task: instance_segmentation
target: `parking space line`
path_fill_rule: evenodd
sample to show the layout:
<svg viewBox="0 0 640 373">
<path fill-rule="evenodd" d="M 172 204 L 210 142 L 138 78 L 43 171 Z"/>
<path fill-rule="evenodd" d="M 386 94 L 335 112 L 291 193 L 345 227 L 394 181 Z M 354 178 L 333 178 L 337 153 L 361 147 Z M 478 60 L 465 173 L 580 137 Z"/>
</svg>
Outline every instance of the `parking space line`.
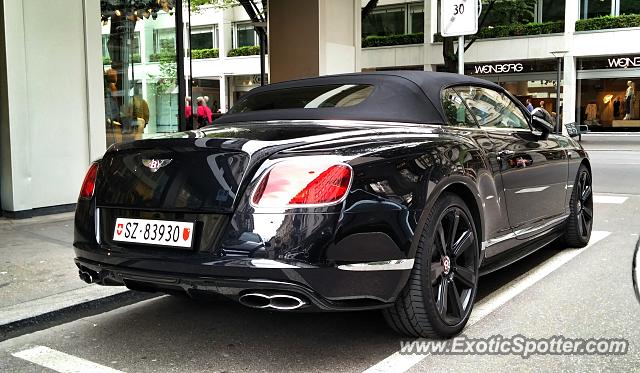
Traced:
<svg viewBox="0 0 640 373">
<path fill-rule="evenodd" d="M 606 195 L 594 195 L 593 197 L 593 201 L 594 203 L 605 204 L 622 204 L 629 198 L 627 197 L 622 196 Z"/>
<path fill-rule="evenodd" d="M 598 231 L 593 231 L 591 237 L 589 244 L 583 249 L 568 249 L 560 252 L 534 269 L 513 280 L 490 295 L 484 298 L 475 305 L 466 327 L 467 328 L 478 322 L 527 289 L 577 256 L 593 245 L 610 235 L 612 232 Z M 420 354 L 412 355 L 402 355 L 398 351 L 366 370 L 365 373 L 373 373 L 392 372 L 396 373 L 405 372 L 428 356 Z"/>
<path fill-rule="evenodd" d="M 102 373 L 124 373 L 121 371 L 104 366 L 58 351 L 49 348 L 44 346 L 35 346 L 35 347 L 20 351 L 12 354 L 13 356 L 61 373 L 79 373 L 83 372 Z"/>
</svg>

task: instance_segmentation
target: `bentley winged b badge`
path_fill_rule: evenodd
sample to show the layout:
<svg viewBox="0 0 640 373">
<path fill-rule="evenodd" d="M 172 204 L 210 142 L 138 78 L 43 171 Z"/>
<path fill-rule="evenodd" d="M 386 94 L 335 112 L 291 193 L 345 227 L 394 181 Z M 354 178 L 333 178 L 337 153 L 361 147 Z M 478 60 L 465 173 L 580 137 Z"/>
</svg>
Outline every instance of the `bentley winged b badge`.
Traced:
<svg viewBox="0 0 640 373">
<path fill-rule="evenodd" d="M 172 162 L 172 159 L 143 159 L 142 162 L 144 166 L 150 169 L 152 173 L 156 173 L 159 169 L 168 165 Z"/>
</svg>

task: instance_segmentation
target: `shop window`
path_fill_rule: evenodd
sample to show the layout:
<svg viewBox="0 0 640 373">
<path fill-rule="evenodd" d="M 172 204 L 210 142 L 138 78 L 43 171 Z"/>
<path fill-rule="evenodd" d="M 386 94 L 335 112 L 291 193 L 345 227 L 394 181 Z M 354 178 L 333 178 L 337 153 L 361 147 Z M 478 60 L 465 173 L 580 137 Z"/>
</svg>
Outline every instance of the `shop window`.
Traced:
<svg viewBox="0 0 640 373">
<path fill-rule="evenodd" d="M 578 96 L 579 100 L 577 117 L 579 118 L 580 123 L 588 125 L 591 129 L 598 130 L 599 128 L 614 127 L 635 127 L 640 126 L 640 96 L 637 90 L 640 85 L 640 79 L 636 78 L 609 78 L 605 79 L 583 79 L 578 81 Z"/>
<path fill-rule="evenodd" d="M 636 0 L 619 0 L 620 2 L 620 14 L 640 14 L 640 1 Z"/>
<path fill-rule="evenodd" d="M 605 16 L 612 15 L 612 0 L 581 0 L 581 18 L 585 19 Z"/>
<path fill-rule="evenodd" d="M 213 28 L 207 28 L 191 29 L 191 50 L 210 49 L 218 47 L 217 32 L 217 27 Z"/>
<path fill-rule="evenodd" d="M 522 111 L 508 96 L 490 89 L 475 87 L 456 88 L 456 90 L 466 102 L 473 116 L 481 127 L 505 128 L 522 129 L 529 129 L 528 121 Z"/>
<path fill-rule="evenodd" d="M 463 100 L 454 89 L 445 89 L 442 94 L 442 105 L 449 125 L 456 127 L 477 127 L 476 123 Z"/>
<path fill-rule="evenodd" d="M 406 6 L 401 6 L 399 7 L 395 7 L 377 8 L 370 13 L 366 18 L 362 20 L 362 37 L 373 36 L 383 36 L 405 34 L 407 29 L 406 24 Z"/>
<path fill-rule="evenodd" d="M 105 121 L 107 145 L 139 139 L 158 133 L 178 131 L 178 84 L 177 61 L 175 44 L 176 36 L 176 18 L 170 6 L 165 4 L 166 9 L 159 5 L 153 8 L 137 9 L 134 4 L 117 8 L 110 2 L 102 1 L 101 8 L 102 14 L 96 16 L 96 22 L 102 21 L 103 76 L 104 76 Z M 161 65 L 150 70 L 146 65 L 152 63 Z M 143 60 L 139 59 L 142 53 L 146 56 Z"/>
<path fill-rule="evenodd" d="M 238 48 L 248 46 L 254 46 L 258 45 L 257 41 L 258 41 L 254 26 L 249 23 L 242 24 L 236 24 L 235 41 L 235 48 Z"/>
<path fill-rule="evenodd" d="M 129 41 L 129 45 L 130 51 L 129 55 L 132 59 L 131 62 L 136 63 L 141 63 L 140 32 L 134 32 L 131 39 Z M 102 52 L 104 64 L 106 65 L 110 64 L 111 58 L 108 50 L 109 34 L 102 34 Z"/>
<path fill-rule="evenodd" d="M 416 4 L 414 5 L 410 5 L 409 10 L 409 33 L 420 33 L 424 32 L 424 4 Z"/>
</svg>

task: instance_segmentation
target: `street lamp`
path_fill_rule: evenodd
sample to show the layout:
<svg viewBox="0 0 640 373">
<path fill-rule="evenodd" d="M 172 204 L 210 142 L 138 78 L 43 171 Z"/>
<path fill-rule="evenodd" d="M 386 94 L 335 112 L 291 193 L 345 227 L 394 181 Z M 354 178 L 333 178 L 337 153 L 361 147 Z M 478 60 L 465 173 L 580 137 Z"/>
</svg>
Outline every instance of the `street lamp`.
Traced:
<svg viewBox="0 0 640 373">
<path fill-rule="evenodd" d="M 562 61 L 564 57 L 569 51 L 563 50 L 558 50 L 560 51 L 555 51 L 549 52 L 557 59 L 558 63 L 557 75 L 556 90 L 557 97 L 556 104 L 556 133 L 560 133 L 562 129 L 560 108 L 561 104 L 561 87 Z"/>
</svg>

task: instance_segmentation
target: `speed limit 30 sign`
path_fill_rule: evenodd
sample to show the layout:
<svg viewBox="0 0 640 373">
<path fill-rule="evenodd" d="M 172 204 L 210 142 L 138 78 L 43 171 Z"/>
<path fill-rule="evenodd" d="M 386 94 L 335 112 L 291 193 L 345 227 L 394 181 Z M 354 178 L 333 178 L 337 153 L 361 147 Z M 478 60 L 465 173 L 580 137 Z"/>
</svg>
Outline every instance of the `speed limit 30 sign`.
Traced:
<svg viewBox="0 0 640 373">
<path fill-rule="evenodd" d="M 442 0 L 441 5 L 441 33 L 443 37 L 449 37 L 475 34 L 478 30 L 478 19 L 480 7 L 480 0 Z"/>
</svg>

